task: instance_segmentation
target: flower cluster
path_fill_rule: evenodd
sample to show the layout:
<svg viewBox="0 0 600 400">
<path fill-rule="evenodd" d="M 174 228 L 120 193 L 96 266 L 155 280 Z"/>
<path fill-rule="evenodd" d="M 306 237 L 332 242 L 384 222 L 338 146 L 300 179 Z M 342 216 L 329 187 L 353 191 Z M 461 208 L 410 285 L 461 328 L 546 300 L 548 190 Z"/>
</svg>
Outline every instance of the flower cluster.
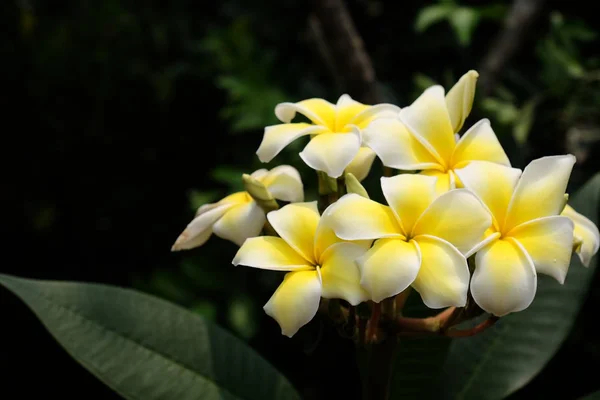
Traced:
<svg viewBox="0 0 600 400">
<path fill-rule="evenodd" d="M 472 107 L 478 73 L 469 70 L 446 95 L 441 85 L 429 88 L 409 106 L 402 109 L 390 104 L 364 105 L 343 94 L 335 105 L 321 99 L 279 104 L 274 111 L 282 124 L 266 127 L 257 155 L 262 162 L 269 162 L 289 143 L 303 136 L 311 136 L 300 156 L 308 166 L 320 172 L 320 178 L 341 186 L 346 179 L 347 194 L 338 186 L 339 197 L 323 205 L 321 214 L 317 202 L 304 202 L 303 186 L 298 172 L 290 165 L 243 175 L 246 191 L 233 194 L 216 203 L 201 206 L 195 218 L 176 241 L 173 250 L 194 248 L 201 245 L 214 233 L 241 246 L 232 264 L 287 272 L 282 283 L 264 307 L 265 311 L 279 323 L 283 334 L 291 337 L 317 314 L 321 298 L 346 300 L 351 306 L 367 301 L 378 303 L 402 293 L 410 287 L 419 293 L 425 305 L 431 308 L 464 307 L 470 295 L 480 309 L 498 317 L 527 308 L 535 297 L 538 273 L 549 275 L 561 283 L 565 281 L 572 253 L 576 253 L 586 267 L 599 248 L 600 234 L 593 223 L 566 204 L 566 188 L 575 160 L 573 155 L 550 156 L 532 161 L 523 171 L 512 167 L 488 120 L 481 120 L 459 135 Z M 386 204 L 371 200 L 359 182 L 368 175 L 375 157 L 398 175 L 381 177 L 381 187 Z M 300 113 L 311 122 L 291 122 Z M 273 236 L 260 236 L 261 232 L 270 232 Z M 281 207 L 277 200 L 290 203 Z"/>
</svg>

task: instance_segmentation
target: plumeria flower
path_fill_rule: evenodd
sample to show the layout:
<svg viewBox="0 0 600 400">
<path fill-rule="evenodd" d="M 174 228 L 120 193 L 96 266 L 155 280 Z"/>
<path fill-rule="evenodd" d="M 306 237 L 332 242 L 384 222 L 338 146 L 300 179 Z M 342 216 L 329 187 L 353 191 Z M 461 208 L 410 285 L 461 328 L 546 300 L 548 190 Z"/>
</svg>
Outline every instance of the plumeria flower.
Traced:
<svg viewBox="0 0 600 400">
<path fill-rule="evenodd" d="M 358 269 L 353 261 L 362 255 L 370 245 L 371 241 L 351 243 L 342 241 L 333 234 L 326 217 L 320 218 L 316 202 L 289 204 L 280 209 L 267 214 L 268 221 L 280 237 L 265 236 L 247 239 L 234 257 L 233 264 L 279 271 L 289 271 L 281 284 L 264 307 L 266 313 L 278 322 L 284 335 L 291 337 L 314 317 L 317 311 L 321 297 L 345 299 L 354 306 L 369 298 L 367 293 L 361 288 Z"/>
<path fill-rule="evenodd" d="M 315 98 L 293 103 L 281 103 L 276 106 L 275 113 L 277 118 L 284 123 L 266 127 L 263 139 L 256 153 L 262 162 L 269 162 L 285 147 L 294 140 L 303 136 L 310 135 L 311 139 L 300 155 L 304 162 L 313 169 L 324 172 L 331 177 L 336 178 L 342 175 L 345 170 L 352 173 L 360 180 L 367 176 L 375 156 L 372 150 L 367 147 L 362 147 L 361 130 L 377 117 L 388 115 L 397 115 L 399 108 L 390 104 L 382 104 L 371 106 L 354 101 L 351 97 L 345 94 L 341 96 L 335 105 L 325 100 Z M 310 123 L 299 122 L 291 123 L 298 112 L 310 120 Z"/>
<path fill-rule="evenodd" d="M 478 75 L 476 71 L 468 71 L 444 97 L 444 89 L 440 86 L 434 86 L 428 89 L 408 107 L 401 110 L 398 118 L 385 118 L 374 120 L 364 132 L 364 143 L 374 150 L 385 166 L 403 170 L 423 170 L 421 174 L 438 177 L 438 193 L 462 186 L 453 171 L 466 165 L 473 160 L 482 160 L 509 166 L 510 162 L 491 127 L 488 119 L 481 120 L 474 125 L 457 141 L 457 134 L 463 125 L 472 108 L 476 82 Z"/>
<path fill-rule="evenodd" d="M 574 225 L 574 249 L 584 266 L 589 266 L 592 257 L 598 252 L 600 244 L 600 234 L 597 226 L 590 220 L 576 211 L 571 206 L 566 205 L 561 215 L 567 217 L 573 221 Z"/>
<path fill-rule="evenodd" d="M 295 168 L 287 165 L 282 165 L 269 170 L 259 169 L 244 179 L 247 191 L 238 192 L 230 195 L 215 203 L 202 205 L 197 211 L 195 217 L 177 239 L 172 248 L 173 251 L 195 248 L 204 244 L 213 233 L 219 237 L 241 245 L 245 239 L 259 235 L 266 221 L 265 212 L 257 202 L 273 202 L 277 199 L 288 202 L 296 202 L 303 201 L 304 194 L 302 181 L 298 172 Z"/>
<path fill-rule="evenodd" d="M 576 158 L 571 155 L 540 158 L 531 162 L 523 171 L 497 164 L 475 161 L 455 171 L 464 185 L 475 193 L 485 204 L 493 217 L 493 222 L 482 245 L 475 258 L 476 266 L 471 283 L 471 292 L 476 303 L 484 310 L 498 316 L 526 309 L 531 303 L 536 293 L 538 272 L 552 276 L 562 284 L 565 280 L 572 252 L 574 223 L 568 218 L 559 215 L 565 205 L 564 193 Z"/>
<path fill-rule="evenodd" d="M 415 174 L 403 174 L 388 178 L 381 178 L 381 186 L 389 207 L 355 194 L 346 194 L 324 212 L 324 216 L 329 219 L 336 235 L 343 239 L 350 240 L 378 239 L 370 250 L 357 260 L 361 276 L 361 285 L 371 294 L 371 299 L 377 302 L 400 293 L 410 285 L 417 290 L 428 307 L 465 306 L 469 282 L 469 271 L 465 257 L 481 240 L 485 231 L 491 225 L 491 217 L 477 197 L 467 189 L 455 189 L 437 196 L 435 188 L 438 178 Z"/>
</svg>

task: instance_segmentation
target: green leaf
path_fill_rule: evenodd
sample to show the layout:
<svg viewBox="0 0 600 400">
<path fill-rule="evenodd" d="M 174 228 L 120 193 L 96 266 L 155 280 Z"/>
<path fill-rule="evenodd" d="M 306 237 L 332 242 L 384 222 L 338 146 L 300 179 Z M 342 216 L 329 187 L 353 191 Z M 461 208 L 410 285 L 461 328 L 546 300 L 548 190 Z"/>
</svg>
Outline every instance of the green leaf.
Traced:
<svg viewBox="0 0 600 400">
<path fill-rule="evenodd" d="M 459 43 L 463 48 L 470 44 L 473 32 L 475 29 L 479 21 L 479 14 L 474 9 L 466 7 L 459 7 L 450 14 L 449 21 L 457 36 Z"/>
<path fill-rule="evenodd" d="M 596 391 L 596 392 L 591 393 L 579 399 L 582 400 L 600 400 L 600 391 Z"/>
<path fill-rule="evenodd" d="M 229 333 L 207 322 L 198 315 L 163 300 L 134 290 L 96 284 L 52 281 L 30 280 L 0 274 L 0 283 L 23 300 L 70 355 L 107 385 L 127 399 L 144 400 L 171 400 L 224 399 L 231 400 L 300 399 L 291 384 L 260 356 Z"/>
<path fill-rule="evenodd" d="M 593 258 L 590 268 L 585 268 L 574 255 L 564 286 L 559 284 L 547 276 L 539 276 L 538 288 L 534 302 L 528 309 L 502 318 L 495 326 L 478 335 L 469 338 L 453 339 L 445 365 L 440 393 L 444 398 L 461 399 L 501 399 L 525 385 L 541 370 L 557 351 L 566 338 L 571 328 L 588 291 L 598 257 Z M 600 195 L 600 173 L 589 181 L 573 197 L 572 206 L 597 224 Z"/>
<path fill-rule="evenodd" d="M 432 25 L 444 19 L 448 18 L 455 6 L 451 4 L 439 4 L 426 7 L 420 10 L 416 18 L 415 26 L 415 30 L 420 33 L 424 32 L 426 30 Z"/>
</svg>

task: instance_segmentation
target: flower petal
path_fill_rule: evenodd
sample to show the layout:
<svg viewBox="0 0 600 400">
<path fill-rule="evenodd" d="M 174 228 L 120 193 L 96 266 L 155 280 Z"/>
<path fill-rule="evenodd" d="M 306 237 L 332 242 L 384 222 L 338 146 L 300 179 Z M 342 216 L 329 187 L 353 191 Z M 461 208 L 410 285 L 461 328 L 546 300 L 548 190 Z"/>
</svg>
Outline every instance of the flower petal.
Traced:
<svg viewBox="0 0 600 400">
<path fill-rule="evenodd" d="M 422 235 L 415 239 L 421 253 L 421 267 L 417 276 L 412 285 L 420 294 L 425 305 L 431 308 L 441 308 L 451 306 L 464 307 L 466 303 L 470 276 L 466 258 L 452 245 L 446 241 L 435 237 Z"/>
<path fill-rule="evenodd" d="M 475 94 L 476 83 L 479 75 L 476 71 L 470 70 L 460 78 L 458 82 L 454 85 L 446 95 L 445 99 L 454 132 L 459 132 L 471 111 Z"/>
<path fill-rule="evenodd" d="M 391 208 L 356 194 L 348 194 L 341 197 L 338 201 L 328 208 L 327 213 L 331 226 L 337 236 L 345 240 L 359 240 L 376 239 L 386 237 L 403 237 L 401 228 Z"/>
<path fill-rule="evenodd" d="M 328 248 L 333 245 L 345 241 L 336 235 L 333 229 L 333 222 L 329 212 L 334 207 L 335 203 L 327 208 L 323 213 L 319 221 L 315 235 L 315 256 L 318 264 L 321 265 L 323 255 Z M 371 245 L 373 240 L 355 240 L 350 242 L 361 247 L 366 251 Z"/>
<path fill-rule="evenodd" d="M 575 240 L 579 243 L 575 250 L 584 266 L 588 267 L 592 258 L 598 251 L 600 244 L 600 234 L 597 226 L 590 220 L 581 214 L 577 212 L 570 206 L 566 205 L 561 215 L 570 218 L 574 223 L 574 234 Z"/>
<path fill-rule="evenodd" d="M 317 207 L 317 201 L 304 203 L 292 203 L 285 206 L 278 210 L 269 212 L 267 216 L 268 220 L 274 229 L 279 235 L 283 239 L 312 265 L 316 264 L 314 245 L 314 239 L 320 217 Z"/>
<path fill-rule="evenodd" d="M 249 175 L 253 178 L 259 180 L 263 179 L 267 174 L 268 174 L 269 170 L 265 168 L 263 168 L 255 171 L 251 174 Z"/>
<path fill-rule="evenodd" d="M 369 173 L 376 155 L 374 151 L 367 147 L 360 147 L 359 151 L 349 165 L 346 167 L 345 172 L 347 173 L 351 173 L 360 181 L 366 178 Z"/>
<path fill-rule="evenodd" d="M 439 195 L 456 188 L 455 176 L 453 175 L 452 171 L 444 172 L 437 170 L 430 169 L 432 170 L 424 170 L 419 175 L 432 177 L 437 179 L 435 186 L 435 191 L 437 195 Z"/>
<path fill-rule="evenodd" d="M 247 239 L 240 248 L 236 254 L 232 262 L 233 266 L 242 265 L 250 267 L 271 270 L 286 271 L 307 270 L 314 270 L 314 266 L 308 264 L 306 260 L 291 247 L 282 238 L 269 236 L 262 236 Z"/>
<path fill-rule="evenodd" d="M 351 243 L 337 243 L 327 249 L 322 258 L 321 270 L 322 284 L 322 297 L 329 298 L 344 299 L 354 306 L 369 299 L 369 294 L 360 286 L 360 273 L 355 260 L 362 256 L 366 250 L 364 247 Z"/>
<path fill-rule="evenodd" d="M 390 177 L 381 177 L 381 185 L 384 196 L 388 204 L 399 220 L 405 236 L 411 233 L 415 223 L 424 211 L 429 207 L 436 196 L 435 190 L 436 184 L 436 178 L 417 174 L 403 174 Z"/>
<path fill-rule="evenodd" d="M 520 176 L 521 176 L 521 170 L 485 161 L 474 161 L 462 168 L 454 170 L 463 185 L 477 195 L 483 203 L 487 206 L 493 217 L 493 223 L 497 230 L 501 230 L 509 204 Z"/>
<path fill-rule="evenodd" d="M 437 197 L 416 223 L 414 227 L 412 237 L 420 235 L 429 235 L 438 237 L 447 241 L 459 249 L 465 255 L 482 240 L 485 232 L 492 224 L 491 216 L 479 199 L 471 192 L 465 189 L 454 189 Z"/>
<path fill-rule="evenodd" d="M 412 135 L 408 131 L 398 118 L 382 118 L 372 121 L 363 131 L 363 143 L 373 149 L 384 165 L 393 168 L 404 170 L 415 170 L 435 168 L 441 168 L 435 157 Z"/>
<path fill-rule="evenodd" d="M 307 165 L 312 168 L 319 171 L 323 171 L 331 177 L 336 178 L 342 175 L 345 169 L 356 156 L 361 146 L 360 132 L 356 129 L 349 133 L 326 133 L 315 136 L 306 146 L 300 154 L 300 156 Z"/>
<path fill-rule="evenodd" d="M 264 211 L 253 201 L 248 203 L 234 206 L 229 209 L 225 213 L 213 226 L 213 232 L 218 236 L 224 239 L 229 240 L 240 246 L 242 245 L 247 238 L 258 236 L 263 228 L 266 220 Z"/>
<path fill-rule="evenodd" d="M 296 113 L 299 113 L 310 119 L 312 123 L 325 127 L 330 128 L 334 125 L 336 111 L 336 107 L 324 99 L 313 98 L 295 103 L 280 103 L 275 108 L 275 114 L 279 120 L 285 123 L 290 123 L 296 115 Z"/>
<path fill-rule="evenodd" d="M 476 303 L 484 310 L 497 316 L 503 316 L 509 313 L 524 310 L 530 305 L 534 298 L 537 287 L 537 275 L 532 261 L 518 243 L 509 238 L 505 240 L 497 240 L 481 249 L 476 255 L 476 267 L 471 282 L 471 292 Z"/>
<path fill-rule="evenodd" d="M 518 226 L 506 234 L 518 241 L 530 256 L 538 273 L 542 273 L 554 277 L 559 283 L 563 284 L 570 264 L 573 244 L 573 234 L 574 224 L 569 218 L 558 216 L 550 216 L 530 221 Z"/>
<path fill-rule="evenodd" d="M 574 155 L 555 156 L 543 157 L 533 161 L 525 168 L 516 188 L 510 203 L 506 218 L 505 229 L 509 230 L 525 222 L 542 217 L 560 214 L 564 206 L 564 196 L 567 185 L 575 160 Z"/>
<path fill-rule="evenodd" d="M 505 152 L 492 129 L 488 119 L 482 119 L 474 125 L 462 136 L 457 145 L 453 154 L 451 164 L 458 168 L 464 163 L 475 160 L 489 161 L 510 167 L 510 162 Z"/>
<path fill-rule="evenodd" d="M 265 128 L 263 139 L 256 153 L 258 156 L 261 162 L 269 162 L 285 147 L 293 141 L 300 137 L 312 134 L 317 134 L 325 131 L 322 127 L 304 123 L 291 123 L 289 124 L 284 124 L 269 126 Z"/>
<path fill-rule="evenodd" d="M 262 182 L 273 196 L 278 199 L 289 202 L 301 202 L 304 198 L 304 193 L 303 184 L 299 173 L 294 167 L 287 165 L 282 165 L 272 169 L 260 179 Z"/>
<path fill-rule="evenodd" d="M 370 294 L 373 301 L 378 302 L 395 295 L 401 292 L 413 283 L 419 271 L 421 259 L 418 249 L 412 241 L 408 243 L 402 239 L 392 238 L 394 239 L 381 239 L 375 242 L 372 248 L 361 257 L 356 260 L 360 270 L 361 276 L 361 284 Z"/>
<path fill-rule="evenodd" d="M 335 125 L 332 131 L 337 133 L 344 132 L 345 127 L 350 124 L 363 112 L 369 110 L 372 106 L 355 101 L 348 94 L 343 94 L 338 100 L 336 107 L 336 112 Z"/>
<path fill-rule="evenodd" d="M 436 158 L 441 165 L 447 167 L 456 144 L 450 118 L 444 97 L 444 89 L 440 86 L 433 86 L 428 89 L 408 107 L 401 110 L 399 114 L 400 120 L 406 127 Z"/>
<path fill-rule="evenodd" d="M 384 104 L 380 104 L 374 105 L 364 110 L 358 114 L 352 119 L 350 120 L 349 124 L 355 125 L 362 129 L 366 128 L 371 122 L 377 119 L 384 118 L 392 118 L 397 119 L 398 114 L 401 109 L 395 105 L 383 103 Z"/>
<path fill-rule="evenodd" d="M 269 300 L 264 307 L 265 312 L 277 321 L 282 330 L 282 334 L 286 336 L 291 337 L 303 326 L 307 324 L 317 313 L 321 295 L 321 279 L 317 270 L 303 271 L 291 272 L 286 275 L 283 281 Z"/>
<path fill-rule="evenodd" d="M 209 205 L 205 205 L 198 210 L 199 215 L 194 218 L 187 226 L 183 232 L 179 236 L 173 245 L 171 250 L 175 251 L 191 249 L 203 245 L 209 238 L 212 233 L 213 224 L 227 212 L 231 208 L 235 206 L 231 204 L 226 204 L 220 205 L 213 204 Z"/>
</svg>

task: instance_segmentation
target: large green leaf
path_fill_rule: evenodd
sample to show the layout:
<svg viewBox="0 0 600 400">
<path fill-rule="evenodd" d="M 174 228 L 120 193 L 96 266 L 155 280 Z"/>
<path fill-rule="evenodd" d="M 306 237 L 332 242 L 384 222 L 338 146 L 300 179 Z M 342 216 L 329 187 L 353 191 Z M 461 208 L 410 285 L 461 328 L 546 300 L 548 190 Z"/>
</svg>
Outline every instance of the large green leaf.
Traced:
<svg viewBox="0 0 600 400">
<path fill-rule="evenodd" d="M 31 280 L 0 274 L 0 283 L 19 297 L 29 306 L 59 343 L 82 365 L 126 399 L 145 400 L 179 400 L 218 399 L 237 400 L 300 399 L 288 381 L 269 364 L 241 341 L 225 331 L 208 323 L 197 315 L 171 303 L 137 291 L 104 285 L 70 282 Z"/>
<path fill-rule="evenodd" d="M 529 308 L 522 312 L 512 314 L 503 318 L 493 327 L 481 334 L 468 338 L 456 339 L 452 341 L 444 368 L 441 396 L 454 399 L 501 399 L 528 383 L 546 364 L 561 346 L 571 328 L 589 288 L 597 258 L 593 259 L 591 267 L 586 268 L 580 263 L 577 257 L 573 257 L 565 284 L 561 285 L 546 276 L 539 276 L 538 288 L 535 300 Z M 593 178 L 573 197 L 572 206 L 597 224 L 598 218 L 598 208 L 600 196 L 600 173 Z"/>
</svg>

